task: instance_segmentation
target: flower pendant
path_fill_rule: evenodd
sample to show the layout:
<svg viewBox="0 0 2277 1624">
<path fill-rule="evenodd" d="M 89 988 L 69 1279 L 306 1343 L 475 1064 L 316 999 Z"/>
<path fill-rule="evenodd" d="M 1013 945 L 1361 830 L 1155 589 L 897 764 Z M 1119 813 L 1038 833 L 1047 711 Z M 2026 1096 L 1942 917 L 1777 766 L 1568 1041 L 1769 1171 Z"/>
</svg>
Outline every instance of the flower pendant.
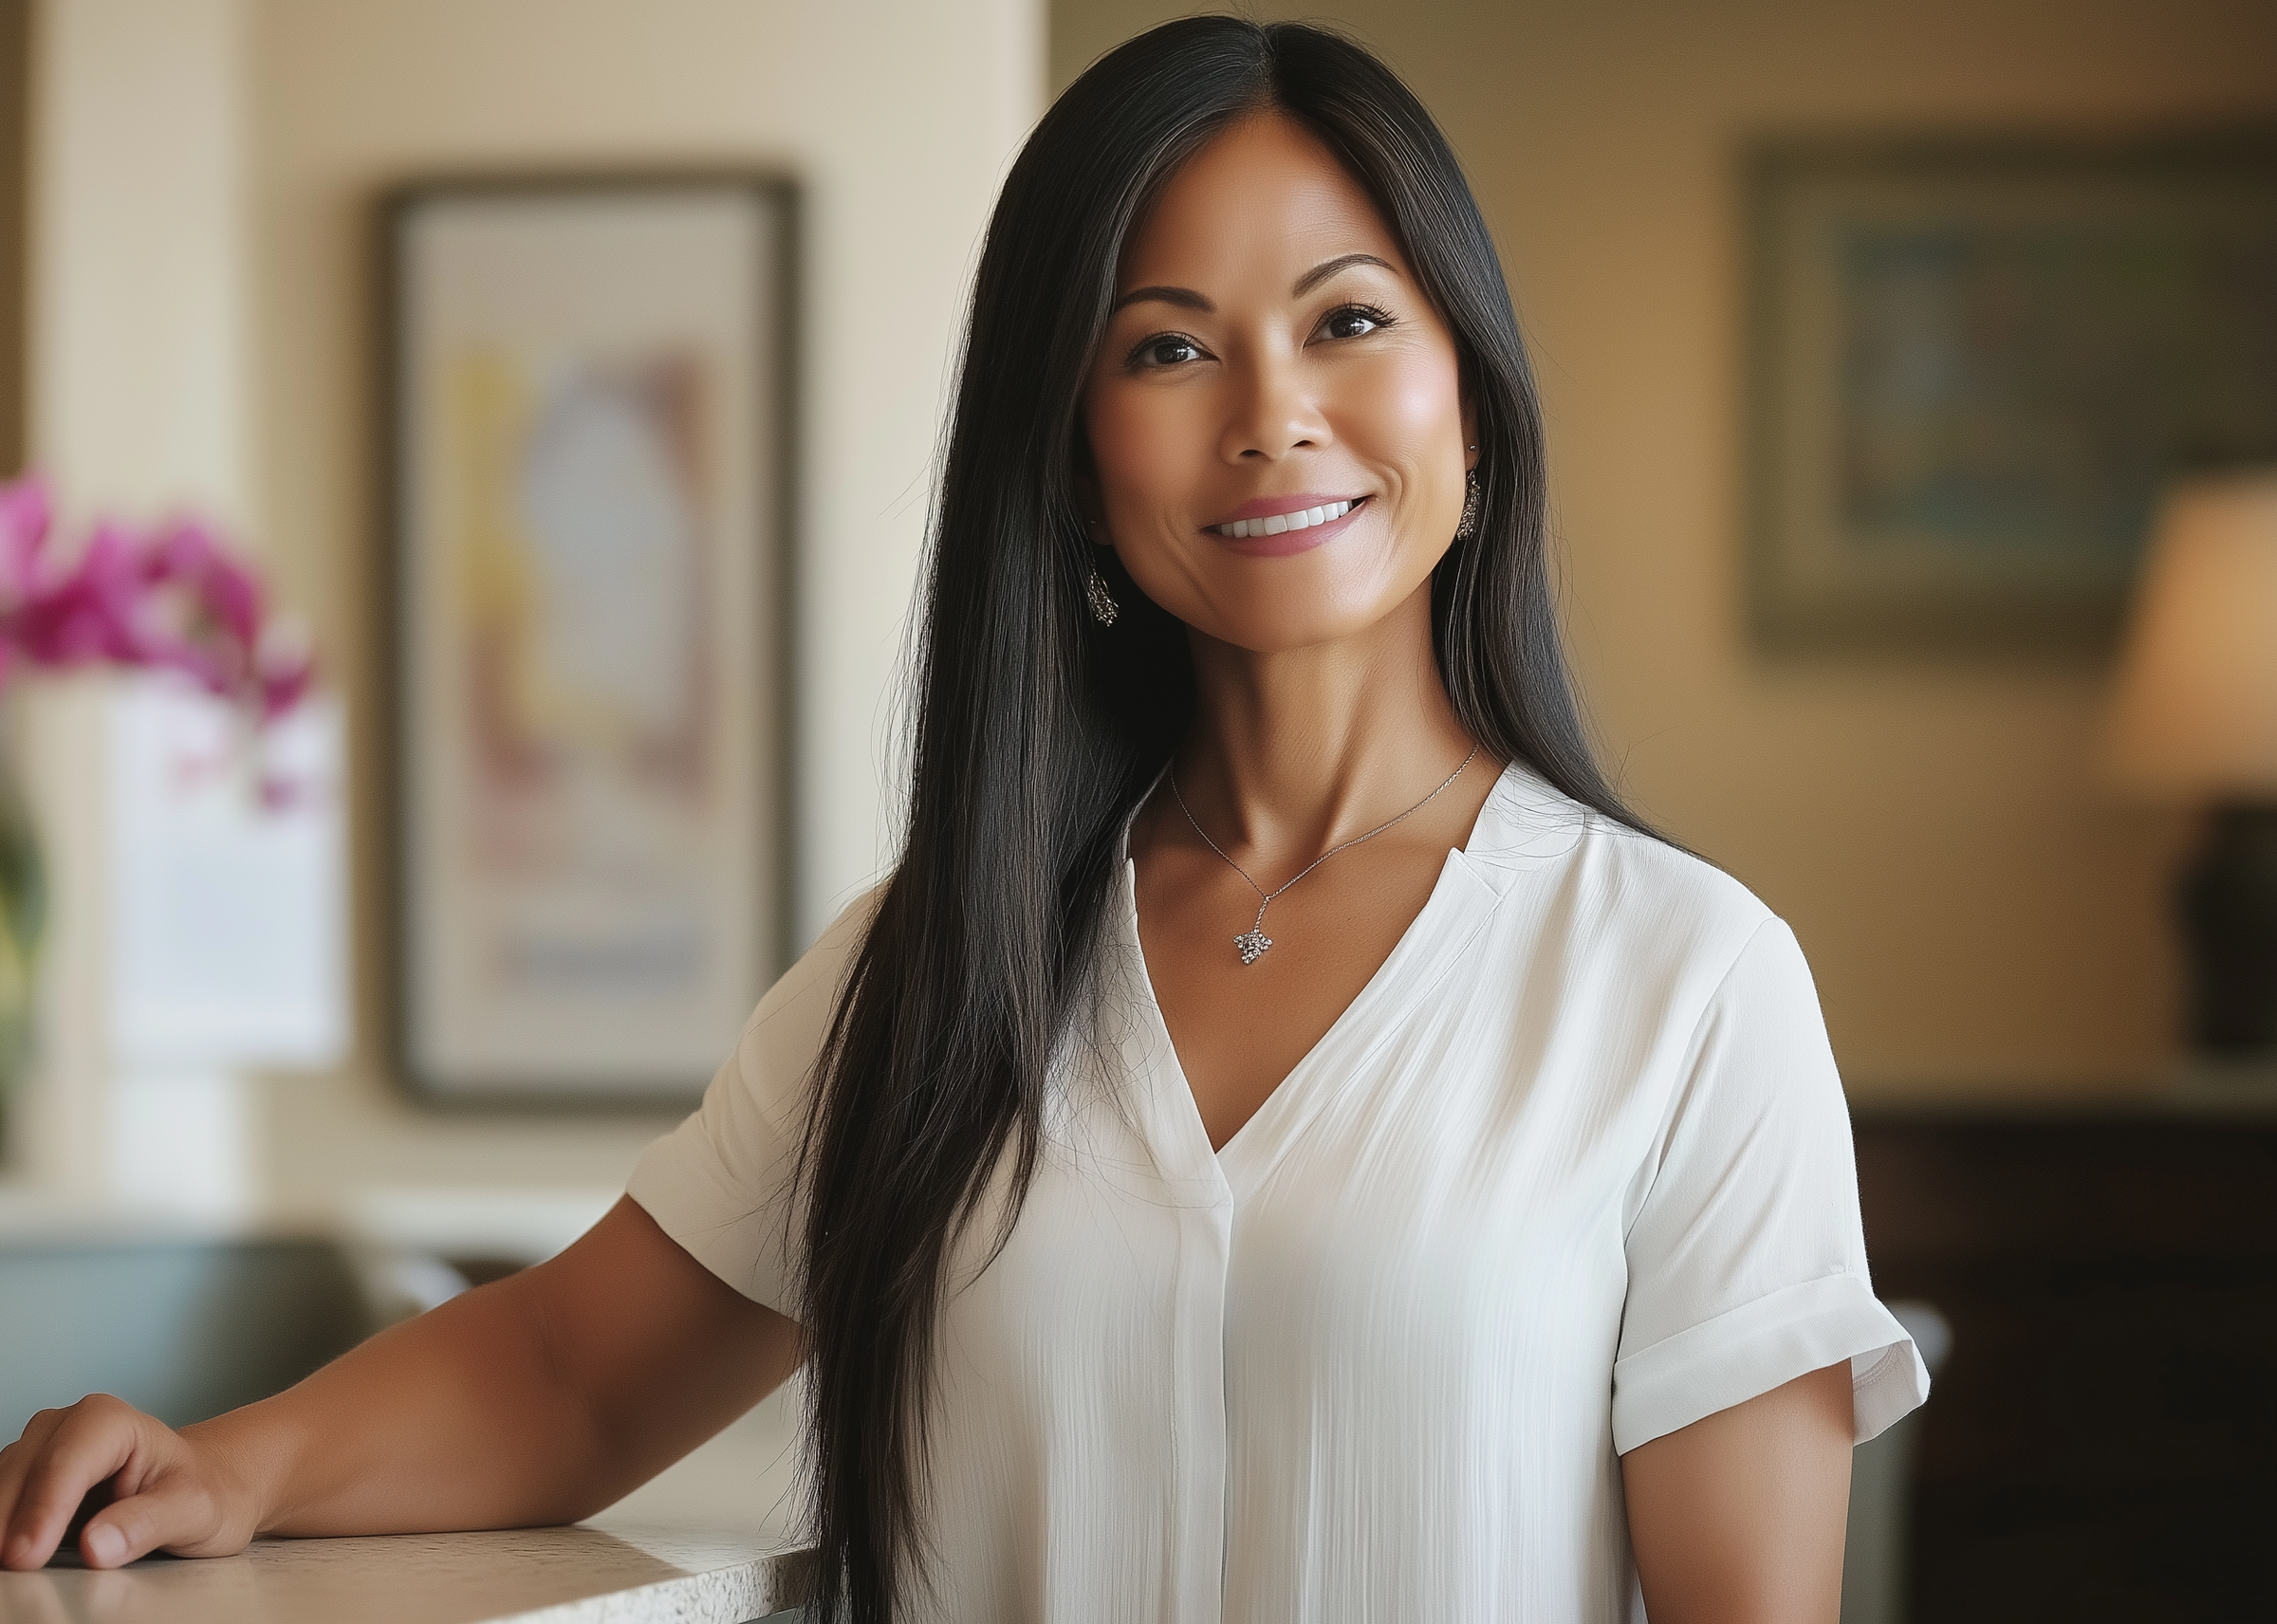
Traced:
<svg viewBox="0 0 2277 1624">
<path fill-rule="evenodd" d="M 1254 928 L 1249 932 L 1237 936 L 1234 940 L 1244 965 L 1251 965 L 1273 945 L 1271 939 L 1264 934 L 1261 929 Z"/>
</svg>

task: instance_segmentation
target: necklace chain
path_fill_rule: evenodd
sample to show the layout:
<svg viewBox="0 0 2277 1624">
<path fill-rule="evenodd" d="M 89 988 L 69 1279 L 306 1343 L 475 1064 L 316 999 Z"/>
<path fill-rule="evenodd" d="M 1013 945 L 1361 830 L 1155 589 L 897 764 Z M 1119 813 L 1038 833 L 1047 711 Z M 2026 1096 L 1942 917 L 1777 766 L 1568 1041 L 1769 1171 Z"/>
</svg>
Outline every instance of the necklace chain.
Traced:
<svg viewBox="0 0 2277 1624">
<path fill-rule="evenodd" d="M 1175 799 L 1194 830 L 1216 855 L 1238 874 L 1260 897 L 1260 905 L 1251 929 L 1233 939 L 1245 966 L 1251 964 L 1274 944 L 1261 930 L 1269 904 L 1332 857 L 1377 837 L 1427 805 L 1453 784 L 1479 752 L 1475 744 L 1468 755 L 1442 783 L 1415 804 L 1369 831 L 1328 849 L 1283 885 L 1268 894 L 1208 835 L 1185 803 L 1173 767 L 1168 774 Z"/>
</svg>

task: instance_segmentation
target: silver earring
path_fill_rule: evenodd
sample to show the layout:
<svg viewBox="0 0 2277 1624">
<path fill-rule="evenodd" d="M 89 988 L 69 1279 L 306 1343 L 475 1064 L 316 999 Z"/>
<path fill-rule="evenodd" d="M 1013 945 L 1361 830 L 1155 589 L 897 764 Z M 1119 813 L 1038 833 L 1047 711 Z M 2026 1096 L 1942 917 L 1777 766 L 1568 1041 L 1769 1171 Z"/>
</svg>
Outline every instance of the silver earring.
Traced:
<svg viewBox="0 0 2277 1624">
<path fill-rule="evenodd" d="M 1094 619 L 1101 626 L 1112 626 L 1120 615 L 1120 606 L 1113 598 L 1095 563 L 1090 570 L 1085 589 L 1088 610 Z"/>
<path fill-rule="evenodd" d="M 1469 540 L 1475 530 L 1479 494 L 1479 483 L 1475 469 L 1466 471 L 1466 496 L 1460 518 L 1454 532 L 1454 540 Z"/>
</svg>

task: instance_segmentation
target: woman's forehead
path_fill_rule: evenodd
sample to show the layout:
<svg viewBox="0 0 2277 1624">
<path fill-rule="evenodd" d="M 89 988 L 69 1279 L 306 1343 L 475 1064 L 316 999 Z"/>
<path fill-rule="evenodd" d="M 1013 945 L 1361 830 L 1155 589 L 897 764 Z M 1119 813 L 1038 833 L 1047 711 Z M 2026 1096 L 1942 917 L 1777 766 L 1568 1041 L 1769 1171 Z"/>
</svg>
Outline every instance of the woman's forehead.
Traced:
<svg viewBox="0 0 2277 1624">
<path fill-rule="evenodd" d="M 1342 254 L 1368 253 L 1403 268 L 1398 243 L 1367 193 L 1317 137 L 1281 114 L 1266 113 L 1246 120 L 1219 136 L 1169 179 L 1130 238 L 1118 276 L 1118 295 L 1151 282 L 1195 286 L 1197 279 L 1223 280 L 1287 271 Z"/>
</svg>

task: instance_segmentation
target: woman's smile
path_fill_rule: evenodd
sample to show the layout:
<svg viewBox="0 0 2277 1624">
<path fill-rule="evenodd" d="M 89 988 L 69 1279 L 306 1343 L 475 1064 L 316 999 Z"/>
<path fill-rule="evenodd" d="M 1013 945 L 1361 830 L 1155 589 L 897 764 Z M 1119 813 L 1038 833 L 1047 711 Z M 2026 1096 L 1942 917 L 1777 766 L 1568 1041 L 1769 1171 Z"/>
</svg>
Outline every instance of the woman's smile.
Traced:
<svg viewBox="0 0 2277 1624">
<path fill-rule="evenodd" d="M 1427 584 L 1461 519 L 1472 441 L 1453 338 L 1369 194 L 1312 132 L 1283 117 L 1261 113 L 1229 129 L 1165 185 L 1124 245 L 1115 295 L 1084 390 L 1083 497 L 1093 541 L 1112 547 L 1136 589 L 1202 637 L 1261 656 L 1324 650 L 1363 634 L 1387 637 L 1390 616 L 1428 614 Z"/>
<path fill-rule="evenodd" d="M 1251 557 L 1281 557 L 1307 551 L 1342 535 L 1365 510 L 1370 499 L 1365 496 L 1337 497 L 1306 493 L 1284 497 L 1264 497 L 1244 504 L 1225 520 L 1203 529 L 1225 544 L 1231 550 Z"/>
</svg>

